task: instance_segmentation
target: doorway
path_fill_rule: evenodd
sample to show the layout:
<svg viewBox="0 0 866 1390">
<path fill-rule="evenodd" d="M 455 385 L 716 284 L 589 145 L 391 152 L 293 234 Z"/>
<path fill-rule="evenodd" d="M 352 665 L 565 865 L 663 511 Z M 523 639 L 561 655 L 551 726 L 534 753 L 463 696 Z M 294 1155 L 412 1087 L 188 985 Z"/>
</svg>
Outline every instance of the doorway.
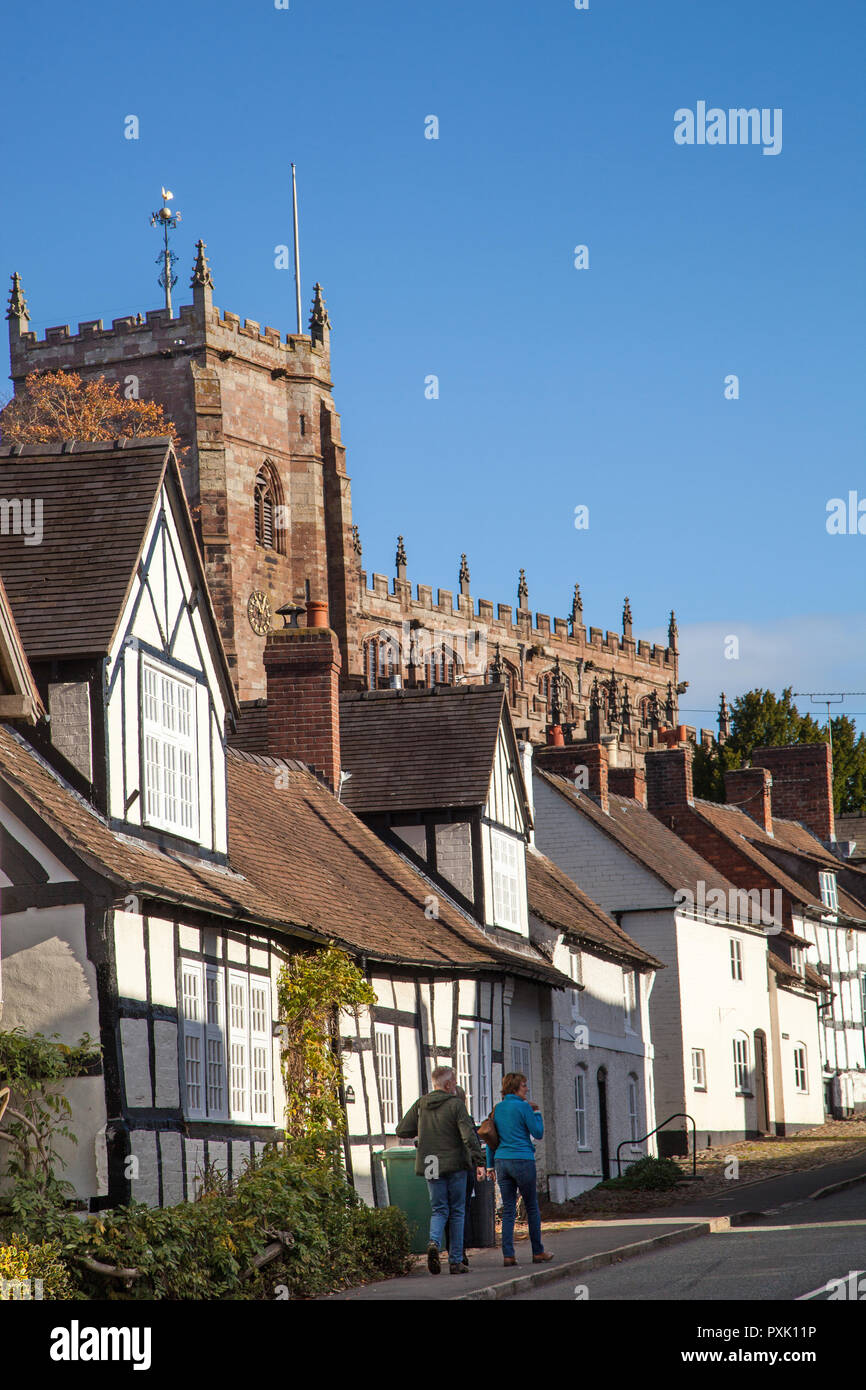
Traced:
<svg viewBox="0 0 866 1390">
<path fill-rule="evenodd" d="M 606 1069 L 602 1067 L 597 1074 L 598 1101 L 602 1175 L 605 1180 L 611 1177 L 608 1132 L 607 1097 L 606 1085 L 607 1081 Z"/>
</svg>

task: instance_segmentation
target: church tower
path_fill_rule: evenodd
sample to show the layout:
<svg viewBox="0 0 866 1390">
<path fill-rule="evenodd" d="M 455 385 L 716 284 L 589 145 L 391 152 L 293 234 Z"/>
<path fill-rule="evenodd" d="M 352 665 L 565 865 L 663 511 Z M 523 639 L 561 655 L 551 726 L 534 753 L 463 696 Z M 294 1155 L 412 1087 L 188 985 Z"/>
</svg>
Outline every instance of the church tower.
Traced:
<svg viewBox="0 0 866 1390">
<path fill-rule="evenodd" d="M 356 669 L 360 656 L 348 606 L 355 601 L 358 567 L 353 538 L 350 485 L 330 377 L 330 323 L 320 284 L 316 284 L 308 334 L 285 334 L 214 306 L 214 284 L 203 241 L 198 242 L 191 283 L 193 304 L 181 307 L 173 318 L 166 308 L 113 321 L 108 330 L 100 320 L 48 329 L 43 340 L 29 330 L 29 316 L 19 277 L 14 277 L 9 319 L 12 378 L 17 390 L 29 372 L 64 369 L 117 382 L 125 397 L 156 400 L 175 424 L 185 452 L 181 462 L 187 494 L 199 532 L 210 590 L 241 702 L 265 697 L 264 645 L 269 627 L 280 626 L 279 607 L 311 599 L 328 603 L 329 623 L 339 636 L 343 670 Z"/>
</svg>

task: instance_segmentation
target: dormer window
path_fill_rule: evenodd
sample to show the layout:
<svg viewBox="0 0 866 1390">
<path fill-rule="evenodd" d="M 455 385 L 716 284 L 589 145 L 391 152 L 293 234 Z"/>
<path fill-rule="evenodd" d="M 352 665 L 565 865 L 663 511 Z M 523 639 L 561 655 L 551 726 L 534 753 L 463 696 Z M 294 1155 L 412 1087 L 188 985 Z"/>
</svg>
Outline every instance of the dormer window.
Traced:
<svg viewBox="0 0 866 1390">
<path fill-rule="evenodd" d="M 142 669 L 142 714 L 144 817 L 148 825 L 194 839 L 198 837 L 198 802 L 197 798 L 195 688 L 194 682 L 174 676 L 146 661 Z"/>
<path fill-rule="evenodd" d="M 819 886 L 821 899 L 824 905 L 833 913 L 838 912 L 838 896 L 836 875 L 834 871 L 820 871 L 819 876 Z"/>
<path fill-rule="evenodd" d="M 791 965 L 793 970 L 802 978 L 804 974 L 804 956 L 802 948 L 794 946 L 791 947 Z"/>
<path fill-rule="evenodd" d="M 279 481 L 275 471 L 270 464 L 266 462 L 261 468 L 256 478 L 254 496 L 255 526 L 255 537 L 257 545 L 285 554 L 285 538 L 284 510 Z"/>
</svg>

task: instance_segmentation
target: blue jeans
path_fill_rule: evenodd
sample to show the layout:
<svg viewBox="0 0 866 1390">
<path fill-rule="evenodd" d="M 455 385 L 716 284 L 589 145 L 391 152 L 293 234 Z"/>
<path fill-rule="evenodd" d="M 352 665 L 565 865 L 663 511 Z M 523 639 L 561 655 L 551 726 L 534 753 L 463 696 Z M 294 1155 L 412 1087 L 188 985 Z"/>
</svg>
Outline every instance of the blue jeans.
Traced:
<svg viewBox="0 0 866 1390">
<path fill-rule="evenodd" d="M 502 1228 L 502 1251 L 504 1257 L 514 1257 L 514 1227 L 518 1192 L 523 1198 L 527 1214 L 530 1240 L 533 1255 L 544 1253 L 541 1235 L 541 1221 L 537 1193 L 536 1160 L 521 1160 L 495 1159 L 495 1171 L 503 1199 Z"/>
<path fill-rule="evenodd" d="M 464 1255 L 463 1243 L 467 1185 L 466 1180 L 466 1170 L 462 1169 L 427 1181 L 431 1204 L 430 1241 L 442 1249 L 446 1224 L 449 1223 L 449 1262 L 453 1264 L 462 1263 Z"/>
</svg>

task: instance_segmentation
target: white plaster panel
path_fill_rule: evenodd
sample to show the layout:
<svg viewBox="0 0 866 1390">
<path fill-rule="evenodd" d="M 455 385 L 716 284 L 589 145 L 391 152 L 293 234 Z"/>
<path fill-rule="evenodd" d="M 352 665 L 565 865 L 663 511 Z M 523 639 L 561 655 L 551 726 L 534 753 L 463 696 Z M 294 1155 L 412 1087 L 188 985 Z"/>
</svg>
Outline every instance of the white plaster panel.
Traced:
<svg viewBox="0 0 866 1390">
<path fill-rule="evenodd" d="M 246 948 L 247 944 L 245 939 L 234 934 L 230 934 L 227 938 L 227 950 L 228 960 L 233 963 L 246 964 Z"/>
<path fill-rule="evenodd" d="M 379 1006 L 391 1009 L 395 1008 L 393 983 L 389 977 L 375 976 L 372 981 L 373 986 Z"/>
<path fill-rule="evenodd" d="M 416 996 L 415 987 L 413 981 L 395 980 L 393 984 L 397 1008 L 403 1012 L 415 1013 L 416 1005 Z"/>
<path fill-rule="evenodd" d="M 177 1007 L 176 972 L 176 961 L 174 947 L 174 927 L 172 921 L 151 917 L 148 921 L 149 951 L 151 978 L 152 1003 L 169 1007 Z"/>
<path fill-rule="evenodd" d="M 147 1022 L 142 1019 L 131 1019 L 125 1018 L 120 1020 L 120 1025 L 126 1100 L 130 1107 L 151 1107 L 153 1103 L 149 1063 Z"/>
<path fill-rule="evenodd" d="M 155 1063 L 156 1067 L 156 1105 L 160 1108 L 178 1107 L 180 1103 L 178 1064 L 178 1026 L 171 1021 L 156 1019 L 154 1023 Z"/>
<path fill-rule="evenodd" d="M 199 952 L 201 948 L 201 933 L 199 929 L 183 923 L 179 924 L 179 945 L 181 949 L 185 949 L 190 951 Z"/>
<path fill-rule="evenodd" d="M 473 1018 L 476 1014 L 477 988 L 475 980 L 460 980 L 458 985 L 459 993 L 459 1015 L 464 1018 Z"/>
<path fill-rule="evenodd" d="M 133 1130 L 130 1136 L 131 1153 L 138 1161 L 138 1177 L 132 1181 L 132 1191 L 134 1200 L 156 1207 L 159 1203 L 159 1180 L 157 1164 L 157 1149 L 155 1133 L 147 1130 Z"/>
<path fill-rule="evenodd" d="M 163 1200 L 165 1206 L 175 1205 L 183 1201 L 183 1138 L 177 1131 L 163 1131 L 160 1135 L 160 1147 L 162 1156 Z"/>
<path fill-rule="evenodd" d="M 250 965 L 255 968 L 264 969 L 268 969 L 269 961 L 268 951 L 260 946 L 250 944 Z"/>
<path fill-rule="evenodd" d="M 200 1193 L 205 1165 L 204 1141 L 196 1139 L 186 1139 L 184 1145 L 188 1199 L 193 1200 Z"/>
<path fill-rule="evenodd" d="M 249 1161 L 250 1153 L 249 1143 L 246 1141 L 231 1141 L 232 1163 L 233 1176 L 235 1179 L 242 1175 Z"/>
<path fill-rule="evenodd" d="M 208 1162 L 226 1176 L 228 1172 L 228 1144 L 225 1142 L 214 1140 L 208 1142 Z"/>
<path fill-rule="evenodd" d="M 146 1000 L 146 963 L 144 946 L 143 919 L 140 915 L 118 909 L 114 915 L 114 929 L 118 993 L 122 996 L 139 1000 Z"/>
</svg>

